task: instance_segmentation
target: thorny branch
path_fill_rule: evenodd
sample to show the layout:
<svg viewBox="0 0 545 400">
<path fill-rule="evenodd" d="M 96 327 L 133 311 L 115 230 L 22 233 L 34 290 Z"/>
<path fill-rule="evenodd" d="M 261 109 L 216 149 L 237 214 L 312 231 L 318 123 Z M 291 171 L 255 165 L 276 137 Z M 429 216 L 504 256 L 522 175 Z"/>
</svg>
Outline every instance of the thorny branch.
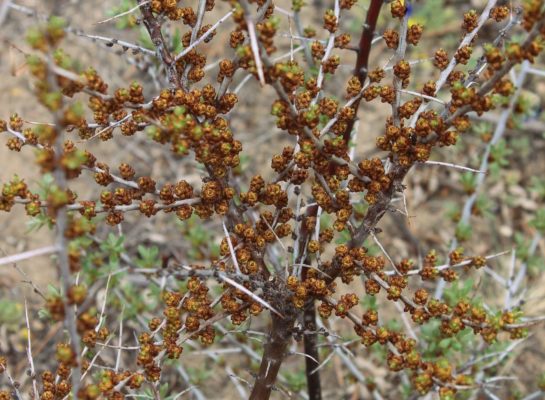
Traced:
<svg viewBox="0 0 545 400">
<path fill-rule="evenodd" d="M 151 5 L 143 0 L 138 0 L 143 17 L 143 21 L 146 28 L 156 49 L 158 55 L 165 66 L 170 84 L 174 87 L 180 87 L 180 80 L 176 68 L 176 64 L 161 31 L 162 25 L 157 16 L 154 16 L 151 9 Z"/>
</svg>

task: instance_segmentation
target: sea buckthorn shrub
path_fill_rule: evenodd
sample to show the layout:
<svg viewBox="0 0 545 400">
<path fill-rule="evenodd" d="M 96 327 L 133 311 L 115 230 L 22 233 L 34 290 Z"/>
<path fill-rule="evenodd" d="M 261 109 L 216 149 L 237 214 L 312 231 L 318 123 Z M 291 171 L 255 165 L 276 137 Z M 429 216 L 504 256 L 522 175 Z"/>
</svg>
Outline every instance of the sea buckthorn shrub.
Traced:
<svg viewBox="0 0 545 400">
<path fill-rule="evenodd" d="M 3 103 L 2 140 L 10 151 L 32 154 L 42 179 L 35 185 L 25 180 L 24 172 L 1 183 L 0 210 L 6 213 L 23 207 L 33 226 L 48 226 L 54 234 L 53 261 L 58 268 L 58 282 L 44 291 L 26 278 L 36 294 L 39 312 L 26 306 L 17 326 L 25 332 L 25 352 L 8 351 L 0 357 L 1 399 L 192 398 L 421 398 L 539 398 L 545 394 L 545 382 L 536 369 L 518 386 L 509 384 L 515 377 L 505 375 L 506 362 L 543 318 L 524 312 L 525 285 L 539 278 L 538 249 L 545 226 L 544 210 L 533 208 L 524 234 L 477 252 L 463 250 L 483 232 L 472 220 L 499 221 L 484 187 L 485 178 L 498 181 L 510 155 L 523 145 L 503 141 L 504 132 L 524 126 L 535 110 L 522 91 L 531 76 L 544 76 L 538 66 L 545 39 L 545 2 L 482 1 L 449 17 L 458 20 L 448 39 L 427 34 L 427 24 L 444 17 L 422 13 L 431 7 L 420 1 L 340 0 L 310 4 L 300 1 L 246 0 L 216 1 L 139 0 L 119 2 L 105 23 L 117 26 L 117 36 L 109 37 L 83 32 L 57 6 L 51 16 L 8 0 L 1 6 L 11 14 L 24 13 L 35 21 L 17 50 L 24 56 L 34 95 L 27 100 L 48 110 L 48 121 L 33 122 Z M 407 227 L 420 224 L 406 197 L 412 174 L 429 165 L 459 172 L 463 207 L 446 216 L 436 214 L 433 225 L 449 232 L 449 240 L 418 241 Z M 115 65 L 85 65 L 69 52 L 73 38 L 104 44 L 137 72 L 138 79 L 113 85 L 104 77 Z M 273 140 L 270 158 L 256 134 L 255 114 Z M 132 145 L 142 158 L 111 161 L 111 154 Z M 405 229 L 383 229 L 379 225 L 385 216 L 397 215 Z M 545 199 L 545 183 L 537 176 L 531 182 L 538 204 Z M 47 340 L 34 334 L 30 322 L 39 317 Z M 509 258 L 506 276 L 492 268 L 499 258 Z M 374 142 L 368 155 L 358 145 L 358 134 Z M 463 166 L 469 153 L 477 151 L 478 169 Z M 417 251 L 407 251 L 398 241 L 416 240 Z M 4 264 L 33 255 L 3 257 Z M 22 366 L 29 374 L 14 375 Z M 35 350 L 39 339 L 47 343 Z"/>
</svg>

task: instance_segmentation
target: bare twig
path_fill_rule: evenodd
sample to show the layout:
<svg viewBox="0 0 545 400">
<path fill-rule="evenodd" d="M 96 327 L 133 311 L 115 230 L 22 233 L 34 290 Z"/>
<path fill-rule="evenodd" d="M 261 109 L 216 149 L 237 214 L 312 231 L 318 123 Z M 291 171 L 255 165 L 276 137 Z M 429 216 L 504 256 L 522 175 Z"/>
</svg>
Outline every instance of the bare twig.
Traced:
<svg viewBox="0 0 545 400">
<path fill-rule="evenodd" d="M 174 59 L 174 63 L 180 59 L 185 56 L 190 52 L 197 46 L 209 37 L 217 28 L 221 24 L 226 20 L 233 14 L 234 10 L 231 10 L 225 15 L 221 18 L 210 28 L 201 36 L 196 40 L 190 44 L 187 48 L 183 49 Z"/>
<path fill-rule="evenodd" d="M 224 275 L 224 274 L 220 273 L 219 275 L 220 279 L 239 290 L 247 294 L 252 300 L 257 302 L 277 315 L 281 318 L 286 318 L 282 314 L 271 305 L 267 302 L 252 292 L 242 285 Z"/>
<path fill-rule="evenodd" d="M 57 252 L 58 247 L 54 245 L 55 246 L 48 246 L 41 248 L 24 252 L 17 254 L 0 258 L 0 265 L 10 264 L 25 260 L 31 258 L 39 256 L 51 254 Z"/>
<path fill-rule="evenodd" d="M 432 165 L 438 165 L 467 171 L 482 174 L 487 174 L 487 171 L 484 171 L 471 168 L 451 163 L 445 162 L 428 160 L 423 164 Z"/>
<path fill-rule="evenodd" d="M 263 66 L 260 54 L 260 48 L 257 37 L 255 29 L 255 25 L 254 20 L 250 13 L 250 8 L 248 2 L 245 0 L 241 0 L 240 3 L 244 11 L 247 28 L 250 40 L 251 47 L 254 58 L 255 65 L 260 83 L 263 87 L 265 84 L 265 78 L 263 70 Z"/>
<path fill-rule="evenodd" d="M 39 399 L 39 394 L 37 385 L 36 374 L 33 357 L 32 353 L 31 332 L 28 311 L 28 306 L 26 297 L 24 301 L 25 313 L 25 318 L 27 330 L 27 357 L 29 362 L 30 372 L 30 376 L 32 380 L 33 390 L 33 395 L 34 399 Z"/>
<path fill-rule="evenodd" d="M 226 237 L 230 252 L 233 263 L 234 264 L 237 275 L 241 275 L 241 272 L 233 245 L 231 240 L 230 235 L 225 224 L 225 222 L 222 222 L 224 232 Z"/>
<path fill-rule="evenodd" d="M 69 29 L 69 31 L 75 34 L 75 35 L 96 41 L 104 42 L 106 45 L 111 46 L 116 45 L 121 46 L 124 50 L 130 49 L 137 52 L 152 56 L 156 55 L 154 51 L 148 49 L 142 46 L 132 43 L 114 38 L 97 35 L 88 34 L 79 29 Z"/>
<path fill-rule="evenodd" d="M 109 18 L 100 21 L 95 23 L 97 25 L 105 23 L 111 21 L 129 14 L 135 11 L 143 5 L 150 3 L 150 0 L 148 0 L 135 6 L 124 12 L 115 15 Z"/>
</svg>

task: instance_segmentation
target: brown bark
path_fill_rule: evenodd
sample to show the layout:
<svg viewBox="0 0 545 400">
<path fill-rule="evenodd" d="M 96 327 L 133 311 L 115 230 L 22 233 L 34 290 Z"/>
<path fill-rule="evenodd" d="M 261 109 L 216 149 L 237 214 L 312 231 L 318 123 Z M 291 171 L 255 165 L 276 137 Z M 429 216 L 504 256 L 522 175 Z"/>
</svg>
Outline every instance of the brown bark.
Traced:
<svg viewBox="0 0 545 400">
<path fill-rule="evenodd" d="M 143 0 L 139 0 L 141 10 L 143 17 L 143 22 L 155 47 L 157 53 L 166 69 L 169 81 L 173 87 L 180 87 L 180 83 L 174 60 L 168 48 L 168 46 L 163 36 L 161 29 L 161 23 L 153 14 L 151 7 L 149 3 L 144 3 Z"/>
<path fill-rule="evenodd" d="M 354 72 L 363 87 L 368 74 L 368 64 L 372 41 L 383 0 L 372 0 L 366 16 L 366 20 L 361 33 L 358 49 L 358 55 Z M 354 118 L 348 123 L 343 135 L 343 138 L 346 144 L 349 142 L 356 118 Z M 361 99 L 360 97 L 355 103 L 353 107 L 357 114 L 357 112 Z"/>
<path fill-rule="evenodd" d="M 316 312 L 314 299 L 305 309 L 304 316 L 304 327 L 307 332 L 303 335 L 304 347 L 304 351 L 307 356 L 305 359 L 306 367 L 307 389 L 309 397 L 309 400 L 321 400 L 322 398 L 320 374 L 318 371 L 312 373 L 319 365 L 319 355 L 317 346 L 316 321 Z"/>
<path fill-rule="evenodd" d="M 291 330 L 294 323 L 294 319 L 282 319 L 276 315 L 272 315 L 272 324 L 271 331 L 269 335 L 269 339 L 265 347 L 258 375 L 255 381 L 253 389 L 249 398 L 251 400 L 268 400 L 272 391 L 281 365 L 286 355 L 288 346 L 291 339 Z"/>
</svg>

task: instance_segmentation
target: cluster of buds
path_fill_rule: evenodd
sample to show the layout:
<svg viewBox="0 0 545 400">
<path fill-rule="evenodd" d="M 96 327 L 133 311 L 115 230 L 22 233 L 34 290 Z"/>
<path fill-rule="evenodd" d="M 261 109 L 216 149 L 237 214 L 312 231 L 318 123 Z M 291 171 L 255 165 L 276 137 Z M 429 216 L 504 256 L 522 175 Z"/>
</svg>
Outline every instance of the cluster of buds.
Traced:
<svg viewBox="0 0 545 400">
<path fill-rule="evenodd" d="M 161 347 L 154 343 L 152 336 L 147 333 L 141 333 L 138 339 L 140 346 L 137 358 L 137 364 L 143 367 L 147 379 L 152 382 L 156 382 L 160 379 L 161 369 L 157 364 L 156 359 L 160 353 Z"/>
<path fill-rule="evenodd" d="M 41 376 L 42 380 L 42 391 L 40 399 L 53 400 L 59 397 L 63 397 L 70 393 L 71 386 L 68 380 L 71 369 L 72 366 L 68 367 L 59 360 L 66 358 L 67 360 L 72 358 L 71 349 L 68 345 L 61 344 L 57 346 L 57 358 L 60 362 L 59 366 L 55 374 L 60 377 L 62 380 L 56 381 L 54 372 L 48 371 L 44 371 Z"/>
<path fill-rule="evenodd" d="M 162 294 L 162 298 L 166 306 L 163 312 L 164 319 L 152 318 L 149 322 L 150 334 L 145 333 L 139 336 L 140 348 L 138 356 L 138 364 L 144 368 L 146 378 L 152 381 L 159 381 L 161 370 L 159 363 L 160 354 L 164 352 L 169 359 L 177 359 L 181 356 L 183 349 L 180 340 L 180 333 L 184 330 L 190 333 L 194 333 L 194 338 L 199 338 L 205 344 L 212 344 L 215 334 L 214 329 L 210 325 L 200 328 L 201 320 L 209 320 L 214 314 L 210 306 L 211 302 L 208 296 L 208 287 L 198 279 L 192 276 L 187 283 L 187 292 L 185 296 L 178 292 L 167 291 Z M 158 344 L 153 341 L 153 336 L 160 330 L 163 338 L 162 344 Z M 185 321 L 182 315 L 186 312 Z"/>
<path fill-rule="evenodd" d="M 302 282 L 296 277 L 292 275 L 287 278 L 287 286 L 293 294 L 291 300 L 294 306 L 300 309 L 304 307 L 306 301 L 314 296 L 323 297 L 332 294 L 332 287 L 328 287 L 327 283 L 324 279 L 319 277 L 317 271 L 313 270 L 308 270 L 305 278 Z"/>
<path fill-rule="evenodd" d="M 200 339 L 203 344 L 210 344 L 214 342 L 215 331 L 211 325 L 207 325 L 204 329 L 200 329 L 200 320 L 207 320 L 214 316 L 214 312 L 210 306 L 212 302 L 208 295 L 209 288 L 203 282 L 196 278 L 193 277 L 188 280 L 187 285 L 188 291 L 182 302 L 181 307 L 187 314 L 185 321 L 185 328 L 190 332 L 198 332 L 196 336 Z M 167 327 L 168 325 L 168 316 L 167 318 Z"/>
<path fill-rule="evenodd" d="M 259 303 L 255 301 L 245 292 L 241 290 L 232 288 L 226 284 L 224 286 L 224 291 L 221 298 L 221 303 L 222 307 L 230 316 L 231 322 L 235 325 L 241 325 L 251 315 L 255 316 L 260 314 L 263 310 L 263 306 Z M 250 291 L 254 289 L 249 281 L 245 281 L 242 285 L 248 290 Z"/>
<path fill-rule="evenodd" d="M 130 371 L 116 372 L 112 370 L 105 370 L 100 373 L 97 384 L 91 384 L 80 388 L 77 394 L 79 399 L 90 400 L 94 400 L 102 397 L 106 397 L 111 399 L 120 400 L 124 398 L 123 393 L 117 388 L 126 386 L 132 389 L 139 389 L 144 381 L 144 376 L 139 373 L 131 373 Z"/>
<path fill-rule="evenodd" d="M 164 325 L 161 330 L 164 342 L 164 347 L 169 359 L 178 359 L 184 349 L 176 343 L 178 338 L 178 333 L 182 326 L 181 312 L 179 307 L 182 297 L 180 293 L 174 292 L 166 292 L 161 296 L 166 306 L 163 312 L 165 319 Z M 157 319 L 152 319 L 149 324 L 150 330 L 154 331 L 159 328 Z M 186 324 L 186 328 L 191 331 L 195 330 L 191 324 Z"/>
<path fill-rule="evenodd" d="M 348 182 L 348 188 L 353 192 L 362 192 L 366 190 L 365 200 L 370 204 L 372 204 L 376 202 L 380 193 L 389 188 L 391 184 L 391 180 L 386 173 L 383 165 L 380 159 L 376 158 L 362 160 L 358 165 L 358 168 L 362 176 L 369 179 L 365 181 L 359 178 L 354 178 Z"/>
<path fill-rule="evenodd" d="M 250 186 L 250 191 L 241 193 L 241 198 L 242 202 L 250 206 L 254 206 L 258 202 L 263 204 L 276 206 L 279 210 L 287 205 L 287 201 L 288 199 L 286 191 L 282 190 L 281 185 L 274 183 L 267 184 L 263 181 L 256 185 Z"/>
<path fill-rule="evenodd" d="M 261 22 L 256 25 L 256 29 L 258 33 L 260 42 L 261 42 L 267 54 L 271 54 L 276 51 L 276 48 L 273 41 L 277 32 L 279 24 L 279 20 L 276 18 L 269 18 Z"/>
<path fill-rule="evenodd" d="M 174 21 L 183 20 L 184 24 L 188 25 L 192 27 L 196 25 L 197 17 L 194 11 L 191 7 L 186 7 L 184 8 L 178 7 L 179 0 L 154 0 L 150 2 L 150 7 L 153 12 L 157 14 L 161 14 L 164 13 L 169 19 Z M 209 10 L 213 7 L 213 1 L 211 2 L 207 1 L 206 3 Z"/>
<path fill-rule="evenodd" d="M 367 255 L 366 249 L 361 247 L 359 248 L 354 248 L 350 249 L 347 245 L 340 245 L 335 248 L 335 254 L 331 268 L 335 265 L 339 265 L 340 269 L 339 275 L 343 283 L 350 283 L 354 278 L 367 270 L 370 265 L 375 264 L 377 265 L 377 270 L 381 268 L 385 265 L 381 262 L 384 260 L 380 257 L 375 257 Z M 379 263 L 382 267 L 378 267 Z"/>
<path fill-rule="evenodd" d="M 376 343 L 389 346 L 387 361 L 389 369 L 395 372 L 403 370 L 409 370 L 414 387 L 422 396 L 428 393 L 436 383 L 440 385 L 440 399 L 447 399 L 452 398 L 456 392 L 455 386 L 469 385 L 474 382 L 470 376 L 462 374 L 455 374 L 454 366 L 445 358 L 440 358 L 435 361 L 425 361 L 416 348 L 416 341 L 397 332 L 378 326 L 378 314 L 376 310 L 368 310 L 363 314 L 361 322 L 355 325 L 355 331 L 362 339 L 362 344 L 370 346 Z"/>
<path fill-rule="evenodd" d="M 38 196 L 34 195 L 29 191 L 26 183 L 21 179 L 15 176 L 11 181 L 2 185 L 2 189 L 0 193 L 0 211 L 4 211 L 9 212 L 14 204 L 16 199 L 29 200 L 25 207 L 29 215 L 34 216 L 40 213 L 40 208 L 41 204 Z"/>
<path fill-rule="evenodd" d="M 346 294 L 341 296 L 341 297 L 335 306 L 335 315 L 344 318 L 348 314 L 349 310 L 357 305 L 360 299 L 353 293 L 349 293 L 351 294 Z"/>
</svg>

